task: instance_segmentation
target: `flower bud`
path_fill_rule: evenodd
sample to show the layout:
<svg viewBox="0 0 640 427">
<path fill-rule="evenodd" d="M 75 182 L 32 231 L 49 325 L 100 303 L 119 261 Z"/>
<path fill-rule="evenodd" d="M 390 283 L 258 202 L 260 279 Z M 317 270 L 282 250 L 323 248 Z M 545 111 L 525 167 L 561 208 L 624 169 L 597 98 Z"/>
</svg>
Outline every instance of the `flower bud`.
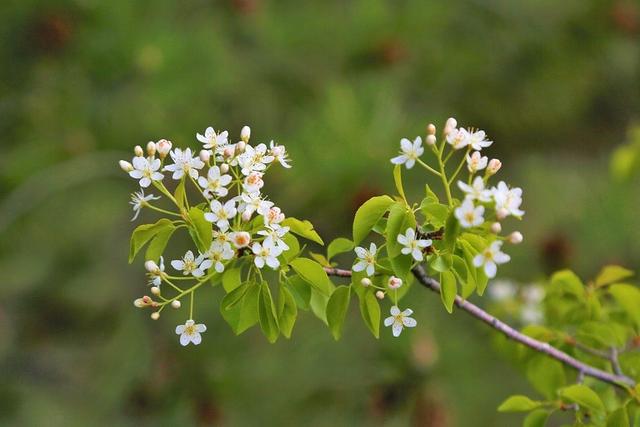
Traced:
<svg viewBox="0 0 640 427">
<path fill-rule="evenodd" d="M 375 293 L 376 298 L 378 298 L 380 300 L 384 299 L 385 295 L 386 294 L 382 291 L 380 290 Z"/>
<path fill-rule="evenodd" d="M 502 165 L 501 161 L 497 159 L 491 159 L 488 164 L 486 171 L 487 175 L 490 176 L 496 174 L 500 169 Z"/>
<path fill-rule="evenodd" d="M 246 222 L 250 221 L 252 214 L 252 213 L 246 210 L 242 213 L 241 220 L 242 218 L 242 221 Z"/>
<path fill-rule="evenodd" d="M 229 170 L 229 165 L 226 163 L 222 163 L 219 168 L 222 175 L 228 172 Z"/>
<path fill-rule="evenodd" d="M 436 128 L 434 124 L 430 123 L 427 127 L 427 134 L 430 135 L 435 135 L 436 131 Z"/>
<path fill-rule="evenodd" d="M 243 141 L 239 141 L 235 146 L 235 154 L 240 154 L 244 152 L 246 148 L 246 143 Z"/>
<path fill-rule="evenodd" d="M 501 224 L 499 222 L 496 222 L 492 223 L 490 228 L 491 232 L 495 234 L 499 234 L 501 232 L 502 228 Z"/>
<path fill-rule="evenodd" d="M 509 214 L 508 210 L 504 208 L 501 208 L 497 210 L 496 213 L 497 218 L 501 220 L 507 217 Z"/>
<path fill-rule="evenodd" d="M 243 248 L 248 246 L 251 241 L 251 236 L 248 232 L 244 231 L 239 231 L 241 232 L 236 232 L 232 234 L 231 238 L 234 244 L 237 248 Z"/>
<path fill-rule="evenodd" d="M 152 312 L 150 316 L 152 320 L 158 320 L 160 317 L 160 313 L 158 312 Z"/>
<path fill-rule="evenodd" d="M 165 139 L 160 139 L 156 144 L 157 153 L 161 159 L 164 159 L 171 149 L 173 144 L 169 141 Z"/>
<path fill-rule="evenodd" d="M 210 159 L 211 155 L 211 152 L 208 150 L 204 150 L 204 149 L 200 151 L 199 156 L 200 160 L 204 162 L 204 163 L 208 163 Z"/>
<path fill-rule="evenodd" d="M 155 261 L 151 260 L 147 260 L 144 265 L 146 270 L 151 273 L 155 273 L 159 271 L 159 268 Z"/>
<path fill-rule="evenodd" d="M 140 157 L 142 157 L 144 153 L 142 147 L 138 145 L 134 147 L 134 152 L 135 156 Z"/>
<path fill-rule="evenodd" d="M 389 277 L 388 286 L 391 289 L 397 289 L 401 287 L 403 283 L 402 279 L 399 278 L 394 276 Z"/>
<path fill-rule="evenodd" d="M 144 298 L 138 298 L 134 300 L 134 306 L 138 308 L 142 308 L 148 305 L 143 299 Z"/>
<path fill-rule="evenodd" d="M 456 129 L 457 125 L 457 121 L 455 118 L 451 117 L 452 118 L 448 118 L 445 124 L 444 130 L 444 134 L 445 136 L 447 135 L 455 129 Z"/>
<path fill-rule="evenodd" d="M 119 165 L 123 171 L 128 173 L 134 169 L 132 164 L 124 160 L 120 160 L 119 163 Z"/>
<path fill-rule="evenodd" d="M 522 233 L 518 231 L 514 231 L 508 236 L 507 237 L 507 241 L 512 244 L 518 244 L 522 242 L 523 241 L 523 237 Z"/>
<path fill-rule="evenodd" d="M 159 295 L 160 293 L 160 288 L 156 286 L 152 286 L 150 290 L 152 291 L 150 292 L 155 295 Z"/>
<path fill-rule="evenodd" d="M 147 154 L 150 158 L 151 157 L 155 156 L 157 148 L 155 143 L 153 141 L 149 141 L 146 147 Z"/>
<path fill-rule="evenodd" d="M 250 127 L 245 125 L 245 126 L 242 127 L 241 132 L 241 140 L 246 143 L 248 142 L 250 137 L 251 131 Z"/>
<path fill-rule="evenodd" d="M 368 278 L 364 278 L 361 280 L 361 284 L 363 287 L 367 287 L 372 285 L 372 281 Z"/>
<path fill-rule="evenodd" d="M 426 144 L 430 146 L 436 145 L 437 139 L 435 136 L 436 135 L 429 134 L 426 138 Z"/>
<path fill-rule="evenodd" d="M 181 302 L 179 300 L 175 300 L 171 302 L 171 304 L 172 308 L 177 309 L 181 307 Z"/>
</svg>

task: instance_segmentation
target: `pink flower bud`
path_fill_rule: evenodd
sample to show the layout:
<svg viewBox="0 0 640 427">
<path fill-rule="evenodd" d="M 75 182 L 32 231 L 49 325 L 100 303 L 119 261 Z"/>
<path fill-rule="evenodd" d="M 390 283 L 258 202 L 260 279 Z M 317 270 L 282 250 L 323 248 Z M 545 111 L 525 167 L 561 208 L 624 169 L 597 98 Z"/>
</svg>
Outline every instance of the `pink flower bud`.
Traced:
<svg viewBox="0 0 640 427">
<path fill-rule="evenodd" d="M 219 168 L 220 168 L 220 172 L 223 174 L 227 173 L 229 170 L 229 165 L 226 163 L 222 163 L 224 164 L 221 164 Z"/>
<path fill-rule="evenodd" d="M 380 300 L 384 299 L 385 295 L 385 293 L 384 292 L 379 290 L 375 294 L 376 298 L 378 298 Z"/>
<path fill-rule="evenodd" d="M 502 228 L 501 224 L 499 222 L 496 222 L 492 223 L 490 228 L 491 232 L 495 234 L 499 234 L 501 232 Z"/>
<path fill-rule="evenodd" d="M 491 159 L 488 164 L 486 172 L 488 176 L 496 174 L 500 169 L 502 165 L 501 161 L 497 159 Z"/>
<path fill-rule="evenodd" d="M 430 123 L 427 127 L 427 134 L 430 135 L 435 135 L 436 131 L 436 128 L 434 124 Z"/>
<path fill-rule="evenodd" d="M 148 305 L 144 302 L 143 298 L 138 298 L 134 300 L 134 306 L 138 308 L 142 308 Z"/>
<path fill-rule="evenodd" d="M 240 154 L 244 152 L 246 147 L 246 143 L 243 141 L 241 141 L 236 144 L 235 149 L 236 154 Z"/>
<path fill-rule="evenodd" d="M 403 283 L 402 279 L 399 278 L 394 276 L 389 277 L 388 286 L 391 289 L 397 289 L 401 287 Z"/>
<path fill-rule="evenodd" d="M 159 268 L 157 264 L 152 260 L 147 260 L 144 265 L 146 270 L 151 273 L 155 273 L 159 271 Z"/>
<path fill-rule="evenodd" d="M 211 155 L 211 152 L 208 150 L 204 150 L 204 149 L 200 151 L 199 155 L 200 161 L 201 159 L 204 163 L 208 163 L 210 159 Z"/>
<path fill-rule="evenodd" d="M 451 117 L 452 118 L 447 119 L 444 129 L 444 135 L 447 135 L 455 129 L 456 129 L 457 125 L 457 121 L 455 118 Z"/>
<path fill-rule="evenodd" d="M 155 295 L 159 295 L 160 293 L 160 288 L 156 286 L 152 286 L 150 290 L 152 291 L 150 292 Z"/>
<path fill-rule="evenodd" d="M 508 210 L 504 208 L 501 208 L 497 210 L 496 213 L 497 218 L 501 220 L 507 217 L 509 214 Z"/>
<path fill-rule="evenodd" d="M 173 144 L 169 141 L 165 139 L 160 139 L 156 144 L 156 149 L 158 154 L 161 159 L 164 159 L 171 149 Z"/>
<path fill-rule="evenodd" d="M 436 135 L 429 134 L 426 138 L 426 144 L 430 146 L 432 146 L 436 144 L 437 140 L 435 136 Z"/>
<path fill-rule="evenodd" d="M 175 300 L 171 302 L 171 304 L 172 308 L 177 309 L 181 307 L 181 302 L 179 300 Z"/>
<path fill-rule="evenodd" d="M 228 146 L 223 150 L 223 154 L 224 158 L 228 159 L 233 157 L 235 154 L 236 147 L 234 146 Z"/>
<path fill-rule="evenodd" d="M 250 127 L 245 125 L 241 130 L 241 140 L 246 143 L 248 142 L 251 134 L 251 130 Z"/>
<path fill-rule="evenodd" d="M 243 220 L 241 221 L 248 222 L 250 220 L 252 215 L 251 212 L 245 210 L 242 214 L 241 219 Z"/>
<path fill-rule="evenodd" d="M 508 236 L 507 237 L 507 241 L 512 244 L 518 244 L 522 242 L 523 240 L 523 234 L 518 231 L 514 231 Z"/>
</svg>

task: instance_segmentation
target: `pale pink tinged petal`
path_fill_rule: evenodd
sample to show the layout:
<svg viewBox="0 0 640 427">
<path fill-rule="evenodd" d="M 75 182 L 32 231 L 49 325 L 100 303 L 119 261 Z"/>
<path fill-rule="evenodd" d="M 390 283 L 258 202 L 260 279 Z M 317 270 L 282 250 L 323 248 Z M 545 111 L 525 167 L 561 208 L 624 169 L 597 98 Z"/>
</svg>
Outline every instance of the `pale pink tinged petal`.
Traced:
<svg viewBox="0 0 640 427">
<path fill-rule="evenodd" d="M 413 168 L 413 167 L 415 164 L 415 160 L 413 159 L 408 159 L 405 164 L 406 168 L 409 169 Z"/>
<path fill-rule="evenodd" d="M 405 233 L 406 236 L 408 240 L 414 240 L 416 234 L 414 229 L 412 228 L 408 228 Z"/>
<path fill-rule="evenodd" d="M 393 316 L 391 316 L 384 319 L 384 326 L 387 327 L 391 326 L 394 323 L 395 319 Z"/>
<path fill-rule="evenodd" d="M 132 163 L 135 169 L 143 169 L 147 167 L 148 163 L 148 161 L 143 157 L 137 157 L 137 156 L 132 159 Z"/>
<path fill-rule="evenodd" d="M 477 254 L 473 259 L 473 265 L 478 268 L 484 264 L 484 256 L 480 254 Z"/>
<path fill-rule="evenodd" d="M 176 334 L 181 334 L 183 333 L 185 329 L 185 325 L 178 325 L 175 330 Z"/>
<path fill-rule="evenodd" d="M 367 255 L 367 251 L 362 247 L 355 247 L 354 250 L 356 254 L 359 258 L 365 258 Z"/>
<path fill-rule="evenodd" d="M 392 316 L 396 316 L 400 314 L 400 311 L 398 307 L 394 305 L 390 309 L 390 313 Z"/>
<path fill-rule="evenodd" d="M 486 274 L 488 278 L 494 278 L 497 272 L 497 268 L 496 264 L 492 261 L 486 261 L 484 269 Z"/>
<path fill-rule="evenodd" d="M 161 160 L 156 158 L 156 159 L 153 160 L 150 165 L 152 170 L 155 171 L 159 169 L 161 165 Z"/>
<path fill-rule="evenodd" d="M 402 138 L 400 142 L 400 146 L 402 151 L 407 152 L 412 150 L 412 144 L 410 140 L 406 138 Z"/>
<path fill-rule="evenodd" d="M 254 263 L 255 261 L 255 265 L 259 268 L 263 268 L 265 263 L 264 259 L 261 257 L 256 257 Z"/>
<path fill-rule="evenodd" d="M 191 342 L 195 345 L 197 345 L 201 343 L 202 339 L 200 333 L 196 332 L 191 336 Z"/>
<path fill-rule="evenodd" d="M 413 149 L 417 151 L 418 150 L 421 148 L 422 144 L 422 138 L 419 136 L 418 136 L 414 139 L 413 144 Z"/>
<path fill-rule="evenodd" d="M 405 327 L 414 327 L 417 325 L 417 321 L 415 319 L 407 317 L 404 317 L 402 322 Z"/>
<path fill-rule="evenodd" d="M 133 170 L 129 172 L 130 177 L 134 178 L 135 179 L 139 179 L 143 177 L 143 172 L 139 170 Z"/>
<path fill-rule="evenodd" d="M 222 175 L 220 178 L 220 183 L 222 186 L 226 186 L 227 185 L 232 181 L 232 177 L 229 175 Z"/>
<path fill-rule="evenodd" d="M 183 347 L 184 346 L 188 345 L 191 339 L 190 340 L 190 336 L 185 333 L 182 333 L 180 337 L 180 343 Z"/>
<path fill-rule="evenodd" d="M 252 250 L 254 254 L 259 254 L 262 248 L 260 244 L 256 242 L 252 245 Z"/>
<path fill-rule="evenodd" d="M 179 270 L 183 270 L 184 268 L 184 262 L 180 260 L 173 260 L 172 262 L 171 260 L 171 265 L 174 269 Z"/>
<path fill-rule="evenodd" d="M 205 324 L 198 324 L 194 326 L 196 327 L 195 328 L 196 332 L 201 333 L 202 333 L 206 332 L 207 328 Z"/>
<path fill-rule="evenodd" d="M 403 327 L 402 323 L 398 322 L 395 322 L 392 327 L 392 334 L 394 337 L 398 337 L 401 333 L 403 329 Z"/>
<path fill-rule="evenodd" d="M 195 259 L 193 252 L 190 250 L 186 252 L 184 258 L 185 261 L 194 261 Z"/>
<path fill-rule="evenodd" d="M 366 269 L 366 272 L 368 276 L 373 276 L 375 272 L 375 266 L 371 264 L 370 263 Z"/>
<path fill-rule="evenodd" d="M 362 271 L 366 268 L 368 264 L 364 261 L 361 261 L 357 263 L 352 267 L 353 271 L 357 272 L 361 272 Z"/>
</svg>

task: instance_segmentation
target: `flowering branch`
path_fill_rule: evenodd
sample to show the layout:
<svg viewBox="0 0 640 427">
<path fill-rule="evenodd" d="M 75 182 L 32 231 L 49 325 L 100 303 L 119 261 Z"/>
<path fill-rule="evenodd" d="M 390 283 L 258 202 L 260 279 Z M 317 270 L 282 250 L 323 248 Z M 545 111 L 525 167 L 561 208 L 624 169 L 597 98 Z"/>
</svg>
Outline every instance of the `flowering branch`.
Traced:
<svg viewBox="0 0 640 427">
<path fill-rule="evenodd" d="M 462 297 L 456 295 L 454 305 L 493 328 L 501 332 L 507 337 L 536 351 L 547 355 L 577 370 L 579 375 L 592 377 L 624 389 L 635 386 L 635 381 L 630 377 L 623 375 L 619 372 L 614 374 L 604 371 L 582 362 L 549 344 L 525 335 Z M 441 294 L 441 286 L 439 282 L 428 276 L 425 270 L 420 264 L 412 269 L 412 273 L 421 285 L 436 293 Z M 325 272 L 329 275 L 341 277 L 351 277 L 351 271 L 342 269 L 325 267 Z M 619 367 L 617 360 L 611 354 L 611 362 L 616 361 L 615 366 Z"/>
</svg>

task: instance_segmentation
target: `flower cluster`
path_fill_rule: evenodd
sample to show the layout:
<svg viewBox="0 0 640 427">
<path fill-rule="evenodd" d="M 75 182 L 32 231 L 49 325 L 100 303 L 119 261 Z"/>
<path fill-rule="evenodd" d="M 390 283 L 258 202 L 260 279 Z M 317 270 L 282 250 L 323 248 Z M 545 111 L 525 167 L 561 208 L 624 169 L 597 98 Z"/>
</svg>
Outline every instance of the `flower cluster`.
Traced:
<svg viewBox="0 0 640 427">
<path fill-rule="evenodd" d="M 211 242 L 207 247 L 187 251 L 181 259 L 171 260 L 170 265 L 179 275 L 173 276 L 165 272 L 163 258 L 159 265 L 153 260 L 148 260 L 145 264 L 152 285 L 151 292 L 161 299 L 157 302 L 147 296 L 136 300 L 136 306 L 158 308 L 151 317 L 157 319 L 161 310 L 168 304 L 175 308 L 180 307 L 180 298 L 193 295 L 195 289 L 185 291 L 173 282 L 190 278 L 201 283 L 217 273 L 223 273 L 227 265 L 235 258 L 250 257 L 258 270 L 267 266 L 272 269 L 280 268 L 279 256 L 289 248 L 285 240 L 290 228 L 283 225 L 285 214 L 262 194 L 265 173 L 275 162 L 286 168 L 291 168 L 285 147 L 274 143 L 250 145 L 251 129 L 247 126 L 242 128 L 239 141 L 231 143 L 228 131 L 217 132 L 212 126 L 205 129 L 204 134 L 197 133 L 196 138 L 203 146 L 197 154 L 189 148 L 173 148 L 171 142 L 164 139 L 146 144 L 146 156 L 141 146 L 135 147 L 132 162 L 120 161 L 120 167 L 139 183 L 141 190 L 131 195 L 135 221 L 144 207 L 175 217 L 172 227 L 188 226 L 198 230 L 191 212 L 201 210 L 204 223 L 199 223 L 200 229 L 211 229 L 201 236 L 203 241 Z M 205 325 L 196 324 L 191 319 L 176 328 L 181 344 L 200 343 L 200 334 L 206 330 Z M 173 202 L 178 211 L 170 211 L 152 204 L 161 197 L 151 194 L 145 195 L 143 188 L 154 187 Z M 185 189 L 186 184 L 195 187 L 203 202 L 190 208 Z M 163 297 L 160 287 L 164 281 L 179 293 L 171 298 Z M 163 182 L 167 176 L 177 184 L 176 191 L 172 194 Z M 193 298 L 191 298 L 191 312 L 193 312 Z"/>
<path fill-rule="evenodd" d="M 500 304 L 502 309 L 506 311 L 509 315 L 518 317 L 523 324 L 541 324 L 544 320 L 544 313 L 542 305 L 545 295 L 545 290 L 543 286 L 539 284 L 520 285 L 509 280 L 498 280 L 492 282 L 489 288 L 489 297 L 495 302 Z"/>
</svg>

